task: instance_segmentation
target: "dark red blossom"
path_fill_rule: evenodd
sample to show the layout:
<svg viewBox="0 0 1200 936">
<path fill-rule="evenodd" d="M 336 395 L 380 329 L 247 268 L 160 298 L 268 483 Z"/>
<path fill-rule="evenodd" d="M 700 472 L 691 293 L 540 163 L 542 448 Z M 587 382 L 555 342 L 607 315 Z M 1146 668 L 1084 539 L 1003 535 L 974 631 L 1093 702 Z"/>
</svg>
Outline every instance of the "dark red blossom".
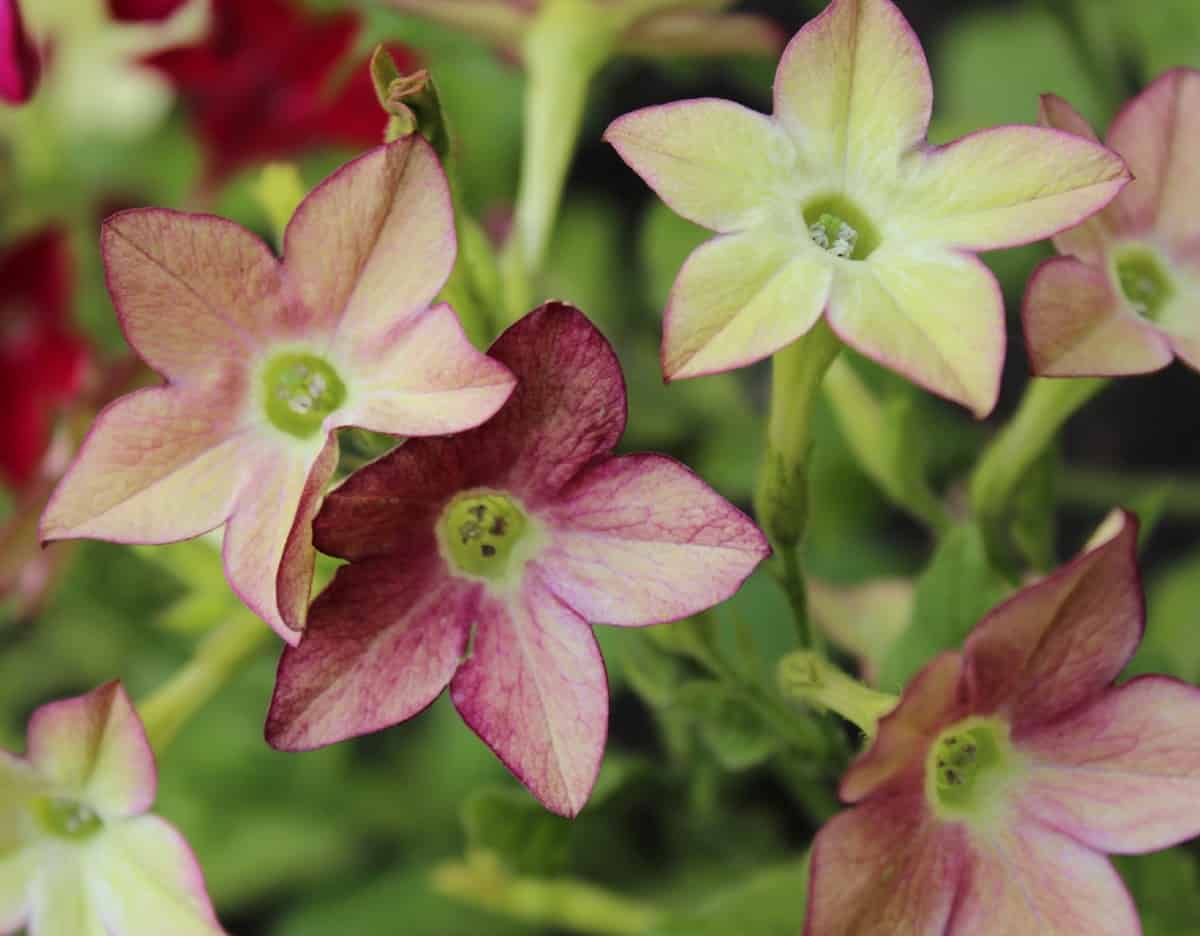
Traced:
<svg viewBox="0 0 1200 936">
<path fill-rule="evenodd" d="M 23 24 L 17 0 L 0 0 L 0 99 L 11 104 L 22 104 L 31 97 L 40 74 L 40 63 L 36 52 Z"/>
<path fill-rule="evenodd" d="M 33 478 L 49 444 L 54 414 L 79 392 L 88 358 L 86 345 L 69 327 L 73 274 L 65 233 L 49 228 L 10 246 L 0 255 L 0 409 L 3 413 L 4 444 L 0 448 L 0 477 L 10 485 L 22 487 Z"/>
<path fill-rule="evenodd" d="M 112 17 L 116 20 L 130 22 L 158 22 L 166 19 L 184 5 L 185 0 L 109 0 L 109 6 Z"/>
<path fill-rule="evenodd" d="M 382 142 L 387 116 L 378 105 L 364 56 L 346 73 L 347 58 L 361 27 L 357 15 L 314 16 L 283 0 L 213 0 L 212 29 L 203 43 L 157 53 L 147 61 L 170 77 L 191 113 L 205 147 L 208 179 L 215 182 L 252 163 L 287 157 L 316 146 L 329 145 L 363 148 Z M 402 47 L 390 48 L 402 72 L 416 66 L 413 54 Z"/>
</svg>

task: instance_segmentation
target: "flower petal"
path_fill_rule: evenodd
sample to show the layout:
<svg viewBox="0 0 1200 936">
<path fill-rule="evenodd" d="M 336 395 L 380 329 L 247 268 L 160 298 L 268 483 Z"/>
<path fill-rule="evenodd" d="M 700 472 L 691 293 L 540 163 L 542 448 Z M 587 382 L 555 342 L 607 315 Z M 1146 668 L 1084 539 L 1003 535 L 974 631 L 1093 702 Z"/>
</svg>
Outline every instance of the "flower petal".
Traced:
<svg viewBox="0 0 1200 936">
<path fill-rule="evenodd" d="M 663 373 L 668 380 L 717 373 L 752 363 L 781 349 L 810 331 L 825 309 L 833 276 L 833 265 L 817 248 L 797 247 L 768 232 L 755 231 L 718 237 L 701 245 L 688 257 L 673 287 L 665 314 L 662 351 Z"/>
<path fill-rule="evenodd" d="M 304 627 L 314 565 L 311 525 L 325 487 L 337 465 L 338 451 L 336 436 L 330 434 L 320 449 L 267 443 L 254 453 L 251 464 L 246 465 L 248 480 L 240 490 L 225 531 L 223 557 L 226 577 L 243 602 L 265 621 L 288 643 L 298 643 Z"/>
<path fill-rule="evenodd" d="M 954 912 L 945 932 L 959 934 L 986 933 L 990 936 L 1027 936 L 1031 934 L 1087 934 L 1091 936 L 1129 936 L 1142 932 L 1131 898 L 1108 859 L 1062 835 L 1032 822 L 1017 822 L 999 843 L 973 843 L 967 863 L 965 884 L 958 896 Z"/>
<path fill-rule="evenodd" d="M 890 936 L 918 936 L 955 932 L 947 927 L 967 853 L 963 829 L 930 821 L 919 786 L 901 796 L 872 800 L 839 814 L 825 824 L 814 839 L 804 936 L 825 936 L 829 934 L 886 934 Z"/>
<path fill-rule="evenodd" d="M 78 857 L 68 850 L 60 849 L 52 856 L 54 860 L 41 862 L 32 886 L 28 936 L 110 936 L 99 916 L 87 888 L 84 870 Z"/>
<path fill-rule="evenodd" d="M 33 886 L 36 870 L 32 854 L 26 850 L 12 852 L 7 850 L 0 852 L 0 933 L 13 933 L 19 931 L 25 923 L 30 912 L 30 892 Z"/>
<path fill-rule="evenodd" d="M 1152 230 L 1169 243 L 1177 244 L 1196 238 L 1200 231 L 1196 218 L 1195 203 L 1200 194 L 1200 167 L 1193 156 L 1200 143 L 1200 71 L 1179 68 L 1168 71 L 1127 104 L 1114 120 L 1109 132 L 1108 143 L 1126 159 L 1135 179 L 1114 205 L 1128 234 L 1138 234 Z"/>
<path fill-rule="evenodd" d="M 669 55 L 719 55 L 740 54 L 777 55 L 784 46 L 786 35 L 777 23 L 768 17 L 747 14 L 723 13 L 692 9 L 678 9 L 665 11 L 637 21 L 621 38 L 618 48 L 621 54 L 654 57 Z"/>
<path fill-rule="evenodd" d="M 103 410 L 96 419 L 77 456 L 50 499 L 40 524 L 43 541 L 83 537 L 125 542 L 162 543 L 191 538 L 219 526 L 229 516 L 256 437 L 254 427 L 240 422 L 240 387 L 226 386 L 201 394 L 174 387 L 145 389 L 121 398 Z"/>
<path fill-rule="evenodd" d="M 1025 736 L 1095 697 L 1116 678 L 1136 649 L 1144 628 L 1144 603 L 1136 562 L 1136 520 L 1123 513 L 1124 523 L 1118 533 L 1037 583 L 1025 588 L 992 611 L 979 623 L 964 645 L 965 678 L 974 713 L 985 715 L 1002 710 L 1011 717 L 1013 742 L 1019 745 Z"/>
<path fill-rule="evenodd" d="M 550 526 L 551 546 L 535 560 L 550 590 L 589 622 L 637 626 L 682 618 L 706 609 L 728 598 L 770 551 L 765 538 L 753 523 L 688 469 L 667 457 L 655 455 L 632 455 L 603 461 L 581 473 L 563 492 L 560 500 L 540 518 Z"/>
<path fill-rule="evenodd" d="M 45 784 L 28 761 L 0 749 L 0 858 L 6 858 L 22 847 L 28 835 L 26 821 L 28 802 Z M 0 898 L 0 922 L 5 918 L 4 903 Z M 4 932 L 4 927 L 0 925 L 0 932 Z"/>
<path fill-rule="evenodd" d="M 875 179 L 894 176 L 898 157 L 925 141 L 933 100 L 930 72 L 920 42 L 898 8 L 889 0 L 834 0 L 823 13 L 808 22 L 791 41 L 781 59 L 774 84 L 775 114 L 813 165 L 842 168 L 845 178 Z"/>
<path fill-rule="evenodd" d="M 88 860 L 88 887 L 98 914 L 110 932 L 130 936 L 212 936 L 223 932 L 214 914 L 199 866 L 188 844 L 175 829 L 157 816 L 144 816 L 110 826 L 97 842 Z"/>
<path fill-rule="evenodd" d="M 1072 257 L 1056 257 L 1044 262 L 1035 270 L 1028 284 L 1023 307 L 1023 324 L 1027 347 L 1033 373 L 1040 376 L 1066 377 L 1119 375 L 1145 373 L 1163 368 L 1172 361 L 1173 355 L 1170 345 L 1156 329 L 1128 308 L 1128 304 L 1114 291 L 1109 274 L 1102 268 L 1094 267 Z"/>
<path fill-rule="evenodd" d="M 991 413 L 998 396 L 1006 341 L 1003 298 L 993 274 L 973 256 L 949 252 L 915 254 L 900 248 L 880 248 L 866 263 L 840 266 L 829 305 L 829 325 L 848 345 L 931 391 L 970 408 L 979 419 Z"/>
<path fill-rule="evenodd" d="M 1105 209 L 1076 227 L 1067 229 L 1054 237 L 1054 245 L 1061 254 L 1069 255 L 1073 254 L 1090 262 L 1103 262 L 1106 243 L 1111 233 L 1109 223 L 1114 217 L 1113 212 L 1123 196 L 1119 195 Z M 1039 122 L 1042 126 L 1066 132 L 1093 142 L 1100 142 L 1091 126 L 1065 99 L 1053 94 L 1043 94 L 1040 101 Z"/>
<path fill-rule="evenodd" d="M 523 589 L 505 602 L 488 595 L 480 606 L 471 653 L 451 681 L 452 700 L 465 721 L 548 810 L 572 818 L 583 808 L 598 775 L 607 733 L 608 693 L 604 664 L 591 628 L 553 595 L 534 570 L 527 570 Z"/>
<path fill-rule="evenodd" d="M 389 727 L 418 714 L 445 689 L 463 657 L 478 603 L 480 586 L 450 578 L 435 550 L 415 562 L 400 563 L 391 558 L 356 563 L 339 569 L 334 581 L 314 602 L 304 640 L 298 647 L 284 648 L 266 728 L 268 743 L 280 750 L 307 750 Z"/>
<path fill-rule="evenodd" d="M 334 415 L 338 426 L 353 426 L 374 431 L 407 436 L 449 434 L 479 425 L 495 414 L 511 394 L 516 380 L 502 364 L 476 350 L 467 338 L 453 310 L 445 304 L 409 316 L 401 330 L 389 336 L 387 347 L 377 349 L 376 356 L 355 373 L 352 399 Z"/>
<path fill-rule="evenodd" d="M 108 218 L 102 227 L 101 242 L 108 287 L 127 341 L 152 368 L 175 381 L 197 381 L 209 384 L 227 371 L 244 371 L 246 358 L 260 348 L 268 337 L 286 332 L 285 319 L 296 314 L 296 304 L 285 295 L 279 262 L 267 246 L 258 238 L 235 223 L 213 216 L 149 208 L 125 211 Z"/>
<path fill-rule="evenodd" d="M 782 173 L 793 145 L 769 117 L 724 99 L 705 98 L 641 109 L 618 118 L 606 130 L 603 138 L 615 148 L 620 156 L 675 212 L 703 226 L 722 232 L 746 229 L 761 220 L 777 198 L 786 180 Z"/>
<path fill-rule="evenodd" d="M 22 104 L 32 96 L 38 82 L 41 70 L 39 58 L 25 29 L 17 0 L 0 0 L 0 99 L 10 104 Z"/>
<path fill-rule="evenodd" d="M 910 157 L 908 183 L 896 204 L 896 234 L 969 250 L 987 250 L 1034 242 L 1075 226 L 1107 205 L 1129 180 L 1129 173 L 1121 159 L 1104 147 L 1066 132 L 1041 127 L 1007 126 L 977 132 L 943 147 L 917 152 Z"/>
<path fill-rule="evenodd" d="M 1200 834 L 1200 815 L 1194 807 L 1200 796 L 1200 689 L 1160 676 L 1136 678 L 1061 719 L 1023 736 L 1018 749 L 1033 760 L 1021 792 L 1022 809 L 1040 821 L 1094 849 L 1105 852 L 1145 852 L 1167 847 Z"/>
<path fill-rule="evenodd" d="M 158 22 L 166 19 L 174 13 L 184 4 L 185 0 L 108 0 L 108 5 L 113 19 L 118 21 L 133 22 Z"/>
<path fill-rule="evenodd" d="M 425 310 L 446 281 L 457 257 L 453 209 L 445 175 L 430 145 L 418 134 L 413 134 L 354 159 L 325 180 L 304 199 L 289 222 L 284 239 L 284 266 L 290 283 L 321 326 L 335 332 L 331 349 L 358 363 L 372 360 L 393 329 L 402 328 L 407 318 Z"/>
<path fill-rule="evenodd" d="M 35 711 L 29 722 L 27 756 L 39 773 L 56 785 L 77 795 L 106 819 L 140 814 L 149 809 L 155 798 L 157 779 L 154 759 L 141 722 L 122 686 L 114 681 L 85 695 L 43 705 Z"/>
<path fill-rule="evenodd" d="M 1175 354 L 1194 369 L 1200 370 L 1200 277 L 1200 264 L 1195 263 L 1198 255 L 1194 254 L 1179 262 L 1172 270 L 1175 292 L 1159 312 L 1154 326 L 1166 340 Z"/>
</svg>

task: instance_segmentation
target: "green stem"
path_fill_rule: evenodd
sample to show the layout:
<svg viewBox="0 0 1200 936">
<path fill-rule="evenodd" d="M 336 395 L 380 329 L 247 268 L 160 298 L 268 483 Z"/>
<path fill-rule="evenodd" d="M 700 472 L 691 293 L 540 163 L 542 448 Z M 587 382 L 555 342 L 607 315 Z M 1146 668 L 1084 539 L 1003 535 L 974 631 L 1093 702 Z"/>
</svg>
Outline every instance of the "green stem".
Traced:
<svg viewBox="0 0 1200 936">
<path fill-rule="evenodd" d="M 222 686 L 229 682 L 271 637 L 271 630 L 251 612 L 238 609 L 228 622 L 210 634 L 198 647 L 192 659 L 145 699 L 138 707 L 151 745 L 158 755 L 172 742 L 187 720 L 212 699 Z"/>
<path fill-rule="evenodd" d="M 970 500 L 975 513 L 982 525 L 994 558 L 1003 551 L 1005 521 L 1017 487 L 1038 458 L 1047 450 L 1066 421 L 1107 384 L 1106 378 L 1052 379 L 1034 378 L 1030 382 L 1015 415 L 990 443 L 977 464 L 970 481 Z"/>
<path fill-rule="evenodd" d="M 1059 495 L 1063 502 L 1072 505 L 1105 509 L 1135 502 L 1152 490 L 1166 488 L 1164 513 L 1190 519 L 1200 517 L 1200 482 L 1164 474 L 1131 475 L 1115 471 L 1079 466 L 1065 468 L 1061 475 Z"/>
<path fill-rule="evenodd" d="M 813 646 L 814 634 L 808 620 L 800 553 L 800 547 L 808 517 L 808 473 L 813 416 L 822 380 L 841 348 L 840 341 L 822 320 L 806 335 L 774 355 L 766 456 L 755 500 L 757 516 L 776 549 L 781 569 L 780 579 L 791 603 L 799 642 L 804 647 Z"/>
<path fill-rule="evenodd" d="M 1059 24 L 1065 37 L 1092 81 L 1094 87 L 1102 90 L 1110 113 L 1115 113 L 1131 92 L 1122 79 L 1119 64 L 1113 55 L 1101 50 L 1088 23 L 1081 14 L 1076 0 L 1046 0 L 1045 4 L 1051 15 Z"/>
</svg>

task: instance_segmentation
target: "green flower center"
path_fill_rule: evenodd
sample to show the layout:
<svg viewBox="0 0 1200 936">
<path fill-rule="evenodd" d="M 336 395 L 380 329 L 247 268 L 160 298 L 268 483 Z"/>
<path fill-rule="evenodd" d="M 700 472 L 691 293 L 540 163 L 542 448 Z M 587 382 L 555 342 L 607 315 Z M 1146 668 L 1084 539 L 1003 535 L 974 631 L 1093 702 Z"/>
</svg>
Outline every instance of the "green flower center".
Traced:
<svg viewBox="0 0 1200 936">
<path fill-rule="evenodd" d="M 97 813 L 86 805 L 70 798 L 58 797 L 38 797 L 33 802 L 33 813 L 38 824 L 45 833 L 56 838 L 78 841 L 88 840 L 102 830 L 104 824 Z"/>
<path fill-rule="evenodd" d="M 336 371 L 322 358 L 308 353 L 282 353 L 270 360 L 263 371 L 265 394 L 265 408 L 269 421 L 279 430 L 299 438 L 307 438 L 318 432 L 326 416 L 338 409 L 346 400 L 346 388 Z"/>
<path fill-rule="evenodd" d="M 944 731 L 931 747 L 926 764 L 926 794 L 935 811 L 948 818 L 960 819 L 981 816 L 998 803 L 1000 790 L 1012 777 L 1017 767 L 1017 761 L 1010 743 L 1007 725 L 997 720 L 970 718 Z"/>
<path fill-rule="evenodd" d="M 527 516 L 512 498 L 504 494 L 488 491 L 475 491 L 460 494 L 449 503 L 439 522 L 439 538 L 452 565 L 467 576 L 496 581 L 506 578 L 514 558 L 521 558 L 516 548 L 526 539 L 531 528 Z"/>
<path fill-rule="evenodd" d="M 1171 280 L 1160 258 L 1153 252 L 1143 247 L 1135 247 L 1125 251 L 1118 256 L 1115 264 L 1117 278 L 1123 295 L 1141 316 L 1152 321 L 1157 319 L 1173 292 Z"/>
<path fill-rule="evenodd" d="M 805 206 L 802 213 L 812 241 L 818 246 L 840 259 L 865 260 L 879 246 L 880 238 L 876 229 L 868 217 L 844 196 L 830 196 L 814 199 Z"/>
</svg>

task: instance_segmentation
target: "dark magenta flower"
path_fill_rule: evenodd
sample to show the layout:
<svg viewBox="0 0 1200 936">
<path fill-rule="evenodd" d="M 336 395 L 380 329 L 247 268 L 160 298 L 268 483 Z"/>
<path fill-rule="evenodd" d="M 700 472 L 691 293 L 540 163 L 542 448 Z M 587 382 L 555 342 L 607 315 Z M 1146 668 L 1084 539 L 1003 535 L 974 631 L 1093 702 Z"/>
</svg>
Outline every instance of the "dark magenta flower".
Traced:
<svg viewBox="0 0 1200 936">
<path fill-rule="evenodd" d="M 20 10 L 16 0 L 0 0 L 0 99 L 10 104 L 22 104 L 32 96 L 40 74 L 40 61 L 22 21 Z"/>
<path fill-rule="evenodd" d="M 839 793 L 854 807 L 828 822 L 814 841 L 806 934 L 945 934 L 949 936 L 1049 934 L 1127 936 L 1141 932 L 1133 902 L 1104 853 L 1138 853 L 1162 849 L 1200 833 L 1200 690 L 1166 677 L 1150 676 L 1113 686 L 1141 639 L 1145 609 L 1136 564 L 1136 524 L 1122 515 L 1114 534 L 1052 575 L 1024 589 L 981 620 L 960 651 L 940 655 L 915 678 L 894 710 L 880 721 L 877 738 L 844 776 Z"/>
<path fill-rule="evenodd" d="M 422 711 L 449 685 L 454 704 L 467 723 L 547 808 L 564 815 L 578 814 L 592 789 L 605 745 L 608 704 L 606 673 L 589 621 L 634 627 L 681 618 L 727 599 L 769 551 L 764 538 L 750 520 L 679 463 L 658 455 L 611 456 L 626 424 L 626 397 L 619 363 L 607 342 L 577 309 L 550 302 L 511 327 L 489 352 L 520 381 L 511 399 L 490 422 L 460 435 L 411 441 L 353 476 L 330 494 L 313 527 L 320 550 L 351 561 L 313 605 L 304 642 L 283 654 L 267 727 L 268 740 L 279 749 L 306 750 L 391 726 Z"/>
<path fill-rule="evenodd" d="M 0 447 L 0 479 L 12 487 L 23 487 L 33 480 L 49 445 L 55 416 L 80 392 L 89 357 L 86 343 L 69 328 L 73 275 L 65 232 L 48 228 L 10 245 L 0 256 L 0 405 L 4 443 Z"/>
<path fill-rule="evenodd" d="M 158 22 L 166 19 L 183 6 L 186 0 L 109 0 L 109 7 L 111 15 L 115 20 L 129 22 Z"/>
<path fill-rule="evenodd" d="M 312 147 L 334 145 L 362 149 L 382 142 L 387 116 L 378 104 L 365 57 L 339 86 L 337 82 L 360 27 L 357 16 L 350 13 L 318 17 L 284 0 L 213 0 L 211 31 L 201 44 L 160 52 L 146 61 L 169 76 L 191 113 L 207 152 L 208 177 L 217 181 L 250 164 L 288 157 Z M 389 47 L 402 71 L 416 67 L 413 55 L 402 47 Z"/>
</svg>

